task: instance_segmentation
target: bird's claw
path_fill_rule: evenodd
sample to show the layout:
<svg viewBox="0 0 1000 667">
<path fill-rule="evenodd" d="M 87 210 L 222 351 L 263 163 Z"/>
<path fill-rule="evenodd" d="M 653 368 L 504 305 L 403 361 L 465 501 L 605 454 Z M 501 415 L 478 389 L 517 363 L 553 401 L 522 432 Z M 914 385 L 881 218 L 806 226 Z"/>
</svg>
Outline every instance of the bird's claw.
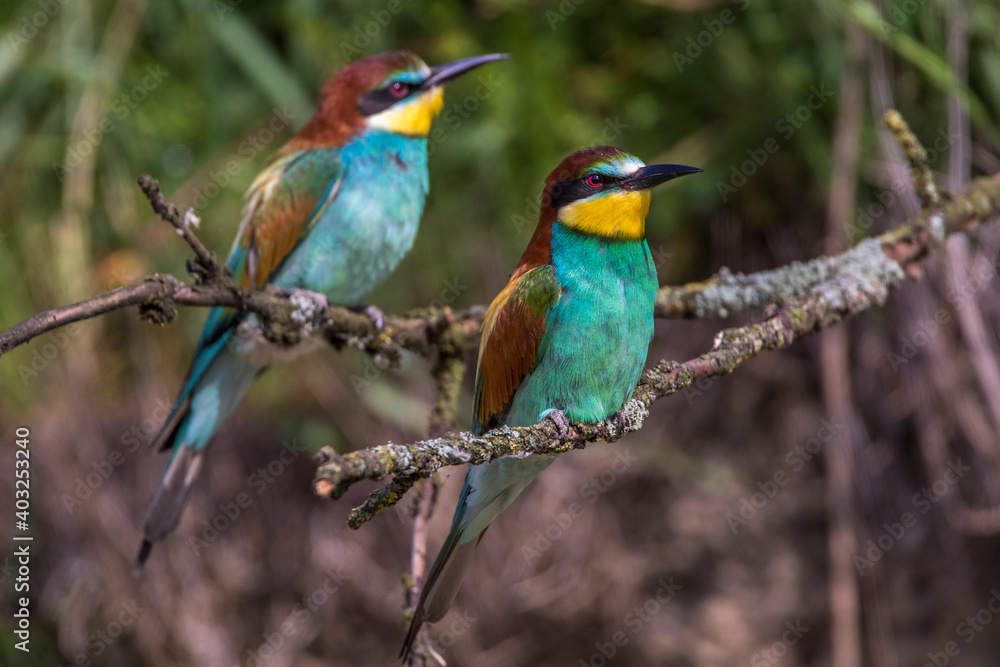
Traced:
<svg viewBox="0 0 1000 667">
<path fill-rule="evenodd" d="M 544 419 L 553 423 L 557 429 L 557 434 L 560 439 L 563 439 L 567 435 L 569 427 L 569 421 L 565 414 L 560 410 L 554 409 L 547 412 Z"/>
<path fill-rule="evenodd" d="M 625 408 L 621 407 L 613 416 L 617 426 L 618 435 L 623 435 L 627 429 L 631 424 L 631 420 L 626 413 Z"/>
<path fill-rule="evenodd" d="M 383 311 L 375 305 L 367 305 L 351 309 L 356 312 L 367 315 L 370 319 L 377 332 L 381 332 L 385 326 L 385 316 Z"/>
<path fill-rule="evenodd" d="M 615 440 L 623 436 L 632 426 L 632 419 L 625 410 L 623 406 L 619 411 L 612 415 L 608 421 L 613 421 L 615 425 L 615 432 L 613 436 Z"/>
</svg>

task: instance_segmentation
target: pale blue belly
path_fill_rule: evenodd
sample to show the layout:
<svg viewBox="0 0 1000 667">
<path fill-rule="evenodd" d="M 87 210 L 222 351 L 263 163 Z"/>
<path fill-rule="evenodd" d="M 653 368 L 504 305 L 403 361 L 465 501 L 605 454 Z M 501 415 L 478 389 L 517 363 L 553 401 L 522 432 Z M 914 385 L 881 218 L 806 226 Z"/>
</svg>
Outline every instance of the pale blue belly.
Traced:
<svg viewBox="0 0 1000 667">
<path fill-rule="evenodd" d="M 413 245 L 428 190 L 426 139 L 407 138 L 385 133 L 376 133 L 348 144 L 341 149 L 342 175 L 333 200 L 325 209 L 305 238 L 290 254 L 273 280 L 275 285 L 287 289 L 298 287 L 325 294 L 332 303 L 350 306 L 362 305 L 370 293 L 390 275 Z"/>
</svg>

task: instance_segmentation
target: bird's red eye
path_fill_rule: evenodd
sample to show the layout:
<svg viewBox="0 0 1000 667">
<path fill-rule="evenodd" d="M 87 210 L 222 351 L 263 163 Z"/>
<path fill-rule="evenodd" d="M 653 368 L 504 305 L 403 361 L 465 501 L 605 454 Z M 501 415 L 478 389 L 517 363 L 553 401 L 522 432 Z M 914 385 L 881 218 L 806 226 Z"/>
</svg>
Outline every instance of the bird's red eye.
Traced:
<svg viewBox="0 0 1000 667">
<path fill-rule="evenodd" d="M 396 81 L 391 86 L 391 91 L 395 97 L 403 97 L 408 91 L 408 86 L 404 83 Z"/>
<path fill-rule="evenodd" d="M 590 186 L 595 187 L 599 187 L 602 183 L 602 177 L 598 174 L 594 173 L 587 176 L 587 182 Z"/>
</svg>

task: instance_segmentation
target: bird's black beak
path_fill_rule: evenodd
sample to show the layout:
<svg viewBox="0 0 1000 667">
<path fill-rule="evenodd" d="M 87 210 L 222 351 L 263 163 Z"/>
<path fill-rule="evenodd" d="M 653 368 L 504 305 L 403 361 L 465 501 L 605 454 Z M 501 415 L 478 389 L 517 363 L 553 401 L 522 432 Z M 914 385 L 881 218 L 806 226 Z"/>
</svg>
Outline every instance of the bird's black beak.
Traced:
<svg viewBox="0 0 1000 667">
<path fill-rule="evenodd" d="M 509 58 L 510 54 L 487 54 L 458 60 L 431 68 L 431 76 L 420 85 L 420 90 L 426 90 L 433 87 L 443 85 L 471 70 L 487 63 Z"/>
<path fill-rule="evenodd" d="M 628 190 L 642 190 L 649 189 L 665 182 L 681 176 L 702 172 L 701 168 L 672 164 L 657 164 L 643 167 L 630 176 L 619 183 L 619 187 Z"/>
</svg>

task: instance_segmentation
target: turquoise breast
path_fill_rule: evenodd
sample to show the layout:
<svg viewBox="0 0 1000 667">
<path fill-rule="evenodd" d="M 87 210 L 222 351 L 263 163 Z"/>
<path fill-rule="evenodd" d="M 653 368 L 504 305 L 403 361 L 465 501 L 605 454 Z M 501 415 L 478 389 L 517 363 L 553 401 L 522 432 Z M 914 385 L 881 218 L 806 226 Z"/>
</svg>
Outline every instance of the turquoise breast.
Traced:
<svg viewBox="0 0 1000 667">
<path fill-rule="evenodd" d="M 429 187 L 427 168 L 427 142 L 425 138 L 406 137 L 386 132 L 366 132 L 340 149 L 340 176 L 325 199 L 333 198 L 329 205 L 319 204 L 317 218 L 307 235 L 285 261 L 273 281 L 277 286 L 288 289 L 298 287 L 324 293 L 332 303 L 349 306 L 362 305 L 370 293 L 389 276 L 413 245 Z"/>
<path fill-rule="evenodd" d="M 594 422 L 605 419 L 617 411 L 630 396 L 641 375 L 653 334 L 653 311 L 658 282 L 651 254 L 645 241 L 617 241 L 576 232 L 557 222 L 552 230 L 552 257 L 562 294 L 546 319 L 546 332 L 535 368 L 516 393 L 505 422 L 509 425 L 528 425 L 537 423 L 544 412 L 551 409 L 561 409 L 571 422 Z"/>
</svg>

